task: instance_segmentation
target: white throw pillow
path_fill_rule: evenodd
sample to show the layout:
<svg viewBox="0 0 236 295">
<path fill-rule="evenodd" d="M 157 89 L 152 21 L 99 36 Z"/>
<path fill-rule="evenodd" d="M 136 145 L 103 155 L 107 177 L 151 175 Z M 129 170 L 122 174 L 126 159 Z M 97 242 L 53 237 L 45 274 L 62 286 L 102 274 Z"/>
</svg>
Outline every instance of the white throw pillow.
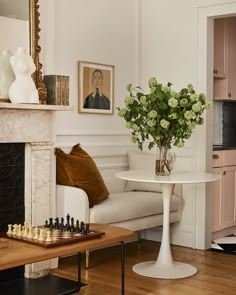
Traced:
<svg viewBox="0 0 236 295">
<path fill-rule="evenodd" d="M 156 154 L 152 153 L 138 152 L 128 152 L 129 171 L 130 170 L 149 170 L 153 171 L 154 174 L 155 172 L 155 168 Z M 133 181 L 127 181 L 125 189 L 125 191 L 135 191 L 133 190 L 140 191 L 148 191 L 161 192 L 161 185 L 157 183 L 149 183 Z"/>
</svg>

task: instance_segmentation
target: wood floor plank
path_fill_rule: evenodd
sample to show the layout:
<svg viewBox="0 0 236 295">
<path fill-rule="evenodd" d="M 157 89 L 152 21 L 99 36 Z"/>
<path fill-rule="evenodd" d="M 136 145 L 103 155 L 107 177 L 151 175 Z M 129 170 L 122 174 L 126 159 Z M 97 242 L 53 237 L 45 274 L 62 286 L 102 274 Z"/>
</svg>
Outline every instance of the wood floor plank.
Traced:
<svg viewBox="0 0 236 295">
<path fill-rule="evenodd" d="M 188 278 L 171 280 L 150 278 L 138 275 L 132 271 L 132 265 L 143 261 L 156 260 L 159 249 L 159 243 L 143 240 L 139 248 L 138 243 L 134 242 L 126 244 L 125 255 L 126 255 L 125 268 L 126 275 L 125 279 L 126 295 L 181 295 L 185 294 L 198 295 L 236 295 L 236 255 L 223 254 L 209 251 L 195 250 L 186 247 L 172 246 L 172 251 L 174 260 L 191 264 L 198 269 L 197 274 Z M 82 254 L 82 281 L 89 285 L 74 294 L 87 295 L 116 295 L 120 294 L 120 246 L 115 246 L 103 249 L 95 250 L 90 253 L 90 266 L 89 270 L 84 270 L 85 258 Z M 69 257 L 61 259 L 58 270 L 54 270 L 53 273 L 70 279 L 76 280 L 77 276 L 77 270 L 76 257 Z"/>
</svg>

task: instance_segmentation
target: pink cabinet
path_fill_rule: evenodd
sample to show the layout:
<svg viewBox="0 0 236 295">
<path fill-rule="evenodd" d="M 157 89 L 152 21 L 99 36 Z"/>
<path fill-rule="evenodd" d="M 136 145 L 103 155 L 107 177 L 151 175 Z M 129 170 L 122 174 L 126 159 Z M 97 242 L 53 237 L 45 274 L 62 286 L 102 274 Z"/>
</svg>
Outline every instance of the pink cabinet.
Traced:
<svg viewBox="0 0 236 295">
<path fill-rule="evenodd" d="M 227 23 L 226 18 L 218 18 L 220 19 L 215 19 L 214 24 L 214 66 L 213 73 L 215 78 L 226 78 L 226 71 L 227 71 L 226 67 L 227 59 L 226 61 L 227 54 L 226 56 L 227 40 Z"/>
<path fill-rule="evenodd" d="M 222 188 L 223 182 L 221 177 L 221 180 L 215 183 L 213 183 L 212 188 L 212 232 L 215 232 L 223 228 L 222 223 L 222 204 L 223 186 Z M 213 172 L 222 176 L 223 172 L 223 169 L 221 168 L 213 168 Z"/>
<path fill-rule="evenodd" d="M 228 33 L 228 37 L 227 56 L 227 98 L 236 100 L 236 55 L 235 57 L 236 49 L 236 17 L 230 17 L 232 18 L 228 18 L 227 23 L 228 21 L 228 30 L 227 28 Z"/>
<path fill-rule="evenodd" d="M 213 76 L 214 74 L 213 92 L 214 100 L 236 100 L 236 65 L 236 59 L 235 55 L 236 49 L 236 17 L 229 17 L 227 18 L 223 18 L 215 19 L 214 24 L 214 63 Z"/>
<path fill-rule="evenodd" d="M 213 173 L 220 174 L 222 178 L 219 182 L 215 182 L 212 187 L 212 232 L 216 232 L 236 225 L 236 169 L 236 150 L 226 150 L 222 151 L 213 151 Z"/>
</svg>

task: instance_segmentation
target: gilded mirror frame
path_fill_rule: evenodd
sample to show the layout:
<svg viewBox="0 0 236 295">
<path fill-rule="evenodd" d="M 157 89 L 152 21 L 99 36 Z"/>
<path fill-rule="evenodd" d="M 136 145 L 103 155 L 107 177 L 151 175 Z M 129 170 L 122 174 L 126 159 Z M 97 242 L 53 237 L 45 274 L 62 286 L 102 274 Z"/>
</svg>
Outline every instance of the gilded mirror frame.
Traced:
<svg viewBox="0 0 236 295">
<path fill-rule="evenodd" d="M 40 40 L 39 34 L 40 30 L 41 30 L 39 26 L 40 22 L 39 17 L 40 16 L 39 9 L 39 3 L 38 5 L 39 0 L 29 0 L 30 16 L 30 47 L 31 55 L 34 61 L 36 67 L 36 71 L 33 75 L 33 79 L 36 85 L 39 94 L 39 98 L 40 104 L 47 104 L 47 89 L 45 83 L 43 82 L 42 69 L 42 63 L 41 65 L 40 60 L 39 56 L 41 51 L 41 48 L 39 44 L 39 38 Z"/>
</svg>

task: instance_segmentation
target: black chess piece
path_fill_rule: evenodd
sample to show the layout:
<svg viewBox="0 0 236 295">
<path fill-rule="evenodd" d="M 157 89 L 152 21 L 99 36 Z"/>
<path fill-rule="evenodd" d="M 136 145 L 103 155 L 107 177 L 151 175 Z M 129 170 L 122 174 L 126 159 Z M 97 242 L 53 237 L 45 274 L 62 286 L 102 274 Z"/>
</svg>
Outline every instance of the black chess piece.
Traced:
<svg viewBox="0 0 236 295">
<path fill-rule="evenodd" d="M 73 233 L 75 232 L 74 219 L 72 216 L 71 221 L 70 231 Z"/>
<path fill-rule="evenodd" d="M 79 221 L 77 218 L 76 222 L 76 226 L 75 231 L 76 233 L 80 233 Z"/>
<path fill-rule="evenodd" d="M 45 223 L 44 228 L 48 228 L 49 227 L 48 222 L 48 220 L 46 220 Z"/>
<path fill-rule="evenodd" d="M 62 230 L 63 232 L 64 228 L 64 218 L 62 216 L 61 221 L 60 226 L 59 224 L 60 230 Z"/>
<path fill-rule="evenodd" d="M 71 227 L 70 222 L 70 216 L 71 215 L 67 214 L 66 218 L 67 220 L 67 224 L 66 222 L 65 229 L 66 231 L 70 231 Z"/>
<path fill-rule="evenodd" d="M 81 221 L 80 226 L 80 231 L 81 235 L 84 235 L 85 231 L 85 225 L 83 221 Z"/>
<path fill-rule="evenodd" d="M 55 229 L 59 229 L 59 219 L 57 216 L 55 219 L 54 227 Z"/>
<path fill-rule="evenodd" d="M 49 227 L 51 231 L 53 228 L 53 218 L 49 218 Z"/>
<path fill-rule="evenodd" d="M 90 225 L 88 222 L 86 225 L 85 223 L 85 234 L 89 234 L 90 232 L 90 227 L 89 229 Z"/>
</svg>

